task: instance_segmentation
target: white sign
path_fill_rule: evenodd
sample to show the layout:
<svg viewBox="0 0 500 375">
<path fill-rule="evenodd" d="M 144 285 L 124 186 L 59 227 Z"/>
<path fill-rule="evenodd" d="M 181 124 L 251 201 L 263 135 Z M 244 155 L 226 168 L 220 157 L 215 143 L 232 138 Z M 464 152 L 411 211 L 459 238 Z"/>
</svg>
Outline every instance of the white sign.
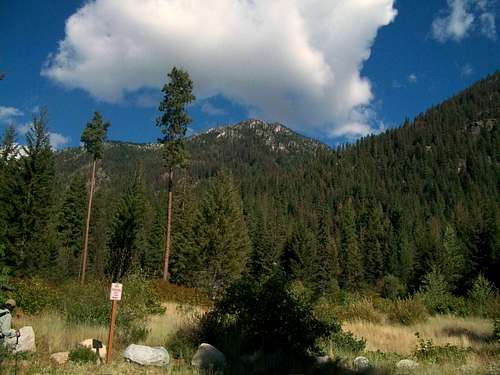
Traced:
<svg viewBox="0 0 500 375">
<path fill-rule="evenodd" d="M 114 300 L 119 301 L 121 300 L 121 298 L 123 286 L 121 283 L 112 283 L 111 285 L 110 300 Z"/>
</svg>

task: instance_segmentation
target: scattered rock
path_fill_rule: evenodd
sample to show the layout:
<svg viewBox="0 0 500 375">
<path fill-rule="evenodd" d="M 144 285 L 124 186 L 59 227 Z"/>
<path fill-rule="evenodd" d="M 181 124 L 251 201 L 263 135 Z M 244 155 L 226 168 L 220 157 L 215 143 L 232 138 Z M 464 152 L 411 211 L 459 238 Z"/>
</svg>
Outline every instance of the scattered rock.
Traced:
<svg viewBox="0 0 500 375">
<path fill-rule="evenodd" d="M 14 353 L 25 352 L 36 352 L 35 338 L 34 329 L 30 326 L 26 326 L 19 329 L 20 336 L 19 336 L 17 344 L 14 349 Z"/>
<path fill-rule="evenodd" d="M 409 359 L 402 359 L 404 360 L 400 360 L 396 365 L 397 368 L 401 370 L 412 370 L 416 369 L 419 365 L 416 361 Z"/>
<path fill-rule="evenodd" d="M 364 370 L 369 368 L 370 367 L 370 363 L 368 359 L 367 358 L 362 356 L 357 356 L 353 361 L 353 365 L 354 369 L 359 370 Z"/>
<path fill-rule="evenodd" d="M 167 350 L 162 347 L 152 347 L 140 345 L 130 344 L 123 353 L 123 357 L 131 361 L 139 364 L 145 366 L 151 365 L 152 366 L 163 366 L 169 364 L 170 360 L 170 357 Z"/>
<path fill-rule="evenodd" d="M 57 353 L 53 353 L 50 357 L 54 362 L 60 365 L 61 365 L 67 362 L 69 358 L 69 352 L 59 352 Z"/>
<path fill-rule="evenodd" d="M 196 368 L 204 370 L 211 370 L 222 369 L 225 365 L 225 358 L 224 354 L 217 349 L 211 345 L 206 343 L 202 343 L 193 357 L 191 363 Z"/>
<path fill-rule="evenodd" d="M 97 352 L 97 350 L 93 348 L 92 342 L 93 344 L 93 339 L 86 339 L 79 343 L 79 345 L 90 349 L 95 353 Z M 104 344 L 103 347 L 99 349 L 99 357 L 104 360 L 106 357 L 106 347 Z"/>
</svg>

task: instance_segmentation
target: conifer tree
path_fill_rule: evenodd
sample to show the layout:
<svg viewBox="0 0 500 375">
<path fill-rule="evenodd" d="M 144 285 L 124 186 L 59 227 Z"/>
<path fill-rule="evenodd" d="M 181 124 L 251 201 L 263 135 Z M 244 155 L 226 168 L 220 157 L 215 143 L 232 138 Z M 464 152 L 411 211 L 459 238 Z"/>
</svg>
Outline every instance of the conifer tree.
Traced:
<svg viewBox="0 0 500 375">
<path fill-rule="evenodd" d="M 157 265 L 163 260 L 165 236 L 165 209 L 162 206 L 154 208 L 154 216 L 152 224 L 147 237 L 145 250 L 141 262 L 141 267 L 149 276 L 160 276 L 160 270 Z"/>
<path fill-rule="evenodd" d="M 459 239 L 453 226 L 448 224 L 445 229 L 441 251 L 438 253 L 437 257 L 436 266 L 441 271 L 449 285 L 455 289 L 459 286 L 458 283 L 462 278 L 465 270 L 464 247 Z"/>
<path fill-rule="evenodd" d="M 87 266 L 88 248 L 90 224 L 93 198 L 95 183 L 95 179 L 96 165 L 98 160 L 102 159 L 103 153 L 103 144 L 106 138 L 107 132 L 110 125 L 104 121 L 103 117 L 99 112 L 95 112 L 93 117 L 84 130 L 81 137 L 81 142 L 83 143 L 86 150 L 92 157 L 92 171 L 90 179 L 90 187 L 87 211 L 86 227 L 85 230 L 80 279 L 81 283 L 84 285 Z"/>
<path fill-rule="evenodd" d="M 327 212 L 323 211 L 323 214 L 320 216 L 317 235 L 317 257 L 316 261 L 318 265 L 318 269 L 316 275 L 316 282 L 319 293 L 325 295 L 331 292 L 330 288 L 338 281 L 340 274 L 339 256 L 337 246 L 331 233 L 330 227 L 327 222 Z"/>
<path fill-rule="evenodd" d="M 196 233 L 196 245 L 200 252 L 203 267 L 199 271 L 198 275 L 199 283 L 208 290 L 212 296 L 219 296 L 225 288 L 238 278 L 245 271 L 250 251 L 250 242 L 247 227 L 243 215 L 241 197 L 231 175 L 226 172 L 220 172 L 210 187 L 199 211 Z"/>
<path fill-rule="evenodd" d="M 57 228 L 58 232 L 58 242 L 60 251 L 61 265 L 62 270 L 66 276 L 73 277 L 79 274 L 79 259 L 81 254 L 80 250 L 83 239 L 85 227 L 85 210 L 87 199 L 87 192 L 84 177 L 77 174 L 72 179 L 69 186 L 64 195 L 63 202 L 59 211 L 59 215 Z"/>
<path fill-rule="evenodd" d="M 139 179 L 137 177 L 134 182 L 123 195 L 120 201 L 112 222 L 110 236 L 108 242 L 109 256 L 108 260 L 107 273 L 113 281 L 120 281 L 132 268 L 144 243 L 141 234 L 143 227 L 145 208 L 144 193 Z"/>
<path fill-rule="evenodd" d="M 24 149 L 25 156 L 21 159 L 19 182 L 18 189 L 15 194 L 18 201 L 19 217 L 15 243 L 18 253 L 18 270 L 27 274 L 39 271 L 46 271 L 49 264 L 49 258 L 55 247 L 55 238 L 53 228 L 50 224 L 53 211 L 54 195 L 55 169 L 53 152 L 50 144 L 47 126 L 48 116 L 46 108 L 34 115 L 32 127 L 26 136 L 26 145 Z"/>
<path fill-rule="evenodd" d="M 345 288 L 349 290 L 355 290 L 360 287 L 363 277 L 363 264 L 358 242 L 354 210 L 350 199 L 340 207 L 340 212 L 341 250 L 343 261 L 343 267 L 342 278 L 339 283 Z"/>
<path fill-rule="evenodd" d="M 159 106 L 159 111 L 163 113 L 157 118 L 156 123 L 160 127 L 163 137 L 159 140 L 163 146 L 164 159 L 168 174 L 168 198 L 166 232 L 163 272 L 163 281 L 169 280 L 169 266 L 171 246 L 171 235 L 173 195 L 174 169 L 180 167 L 185 167 L 188 157 L 185 144 L 185 140 L 187 128 L 191 121 L 186 109 L 187 105 L 196 99 L 192 93 L 193 89 L 193 84 L 187 72 L 181 69 L 174 67 L 168 75 L 170 81 L 163 88 L 164 97 Z"/>
</svg>

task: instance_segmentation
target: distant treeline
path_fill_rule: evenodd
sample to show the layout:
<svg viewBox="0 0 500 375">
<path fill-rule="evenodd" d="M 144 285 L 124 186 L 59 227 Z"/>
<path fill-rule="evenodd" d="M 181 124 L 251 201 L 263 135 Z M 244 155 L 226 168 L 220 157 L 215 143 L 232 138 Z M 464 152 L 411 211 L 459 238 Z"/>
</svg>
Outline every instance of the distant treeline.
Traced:
<svg viewBox="0 0 500 375">
<path fill-rule="evenodd" d="M 297 149 L 300 137 L 294 134 L 280 140 L 284 145 L 294 143 L 294 150 L 271 149 L 266 141 L 265 125 L 261 124 L 259 132 L 248 129 L 242 137 L 217 137 L 210 133 L 187 140 L 191 160 L 188 170 L 176 173 L 171 280 L 180 284 L 206 287 L 215 294 L 241 275 L 264 277 L 278 267 L 283 268 L 291 279 L 298 279 L 320 295 L 335 292 L 339 288 L 351 291 L 368 289 L 385 290 L 388 283 L 409 292 L 419 289 L 426 274 L 434 270 L 441 273 L 456 294 L 465 293 L 480 273 L 498 286 L 500 282 L 500 209 L 498 189 L 500 177 L 500 73 L 496 73 L 456 96 L 397 128 L 333 150 L 312 146 L 309 140 Z M 13 135 L 6 134 L 2 151 L 0 178 L 0 260 L 10 273 L 23 276 L 38 275 L 55 279 L 77 277 L 80 267 L 87 196 L 91 159 L 78 149 L 70 149 L 54 154 L 48 143 L 46 119 L 42 112 L 35 120 L 34 132 L 29 133 L 25 153 L 15 156 Z M 89 277 L 120 277 L 129 272 L 140 271 L 153 277 L 161 275 L 166 207 L 165 176 L 160 149 L 154 146 L 107 143 L 98 169 L 89 248 Z"/>
</svg>

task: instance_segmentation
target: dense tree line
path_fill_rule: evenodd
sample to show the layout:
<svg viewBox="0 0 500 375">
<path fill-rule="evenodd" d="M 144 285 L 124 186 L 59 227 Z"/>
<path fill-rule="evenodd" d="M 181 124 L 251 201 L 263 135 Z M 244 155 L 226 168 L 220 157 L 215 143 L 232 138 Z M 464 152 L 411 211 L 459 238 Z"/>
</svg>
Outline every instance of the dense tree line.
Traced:
<svg viewBox="0 0 500 375">
<path fill-rule="evenodd" d="M 498 185 L 500 174 L 500 76 L 499 72 L 395 129 L 331 150 L 311 140 L 302 138 L 284 128 L 255 121 L 243 123 L 237 137 L 212 132 L 189 139 L 186 145 L 191 158 L 190 163 L 175 174 L 172 240 L 171 281 L 181 284 L 206 287 L 215 295 L 243 274 L 259 279 L 271 274 L 276 267 L 283 268 L 289 278 L 300 280 L 319 295 L 333 293 L 340 288 L 351 291 L 375 288 L 382 292 L 395 283 L 401 291 L 418 290 L 430 272 L 439 272 L 455 293 L 465 293 L 480 273 L 499 286 L 500 250 L 500 218 Z M 56 277 L 72 277 L 78 275 L 84 229 L 85 202 L 88 198 L 85 182 L 93 161 L 79 149 L 70 149 L 54 154 L 46 139 L 46 120 L 43 114 L 37 117 L 23 156 L 16 156 L 12 133 L 6 133 L 2 150 L 0 196 L 0 242 L 5 251 L 2 262 L 16 274 L 41 274 Z M 165 240 L 166 202 L 164 188 L 171 174 L 162 171 L 163 156 L 159 145 L 132 145 L 113 142 L 104 144 L 104 157 L 97 169 L 97 180 L 89 244 L 89 271 L 92 276 L 118 278 L 127 272 L 140 270 L 153 277 L 161 276 Z"/>
</svg>

